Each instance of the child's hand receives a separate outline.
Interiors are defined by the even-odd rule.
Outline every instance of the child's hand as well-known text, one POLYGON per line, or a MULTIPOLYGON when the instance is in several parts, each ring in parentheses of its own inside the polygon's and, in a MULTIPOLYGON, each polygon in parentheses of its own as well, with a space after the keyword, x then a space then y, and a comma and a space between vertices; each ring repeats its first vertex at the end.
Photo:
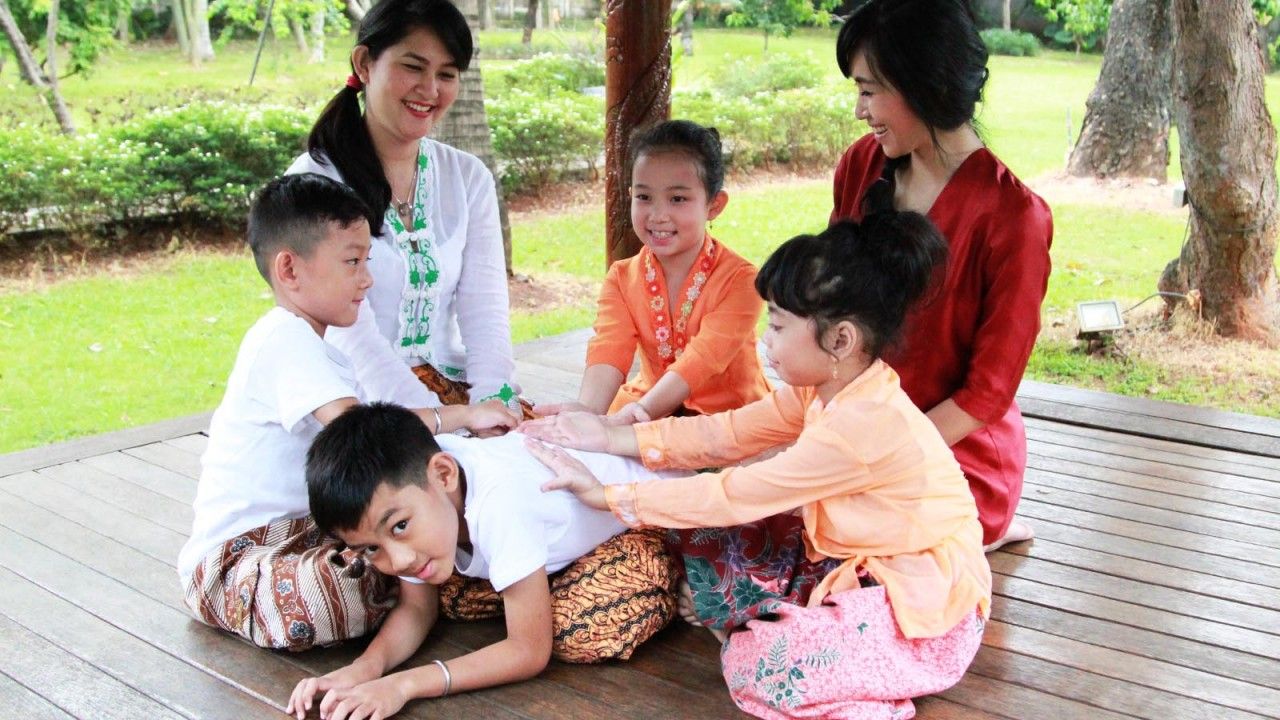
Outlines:
POLYGON ((294 715, 301 720, 312 707, 315 695, 337 689, 346 689, 378 678, 380 674, 377 669, 357 659, 351 664, 320 677, 307 678, 298 684, 291 695, 285 713, 294 715))
POLYGON ((591 409, 579 402, 575 401, 565 401, 567 402, 556 403, 536 404, 533 409, 536 414, 540 416, 552 416, 567 412, 591 412, 591 409))
POLYGON ((609 426, 603 417, 586 412, 569 412, 522 423, 518 429, 531 437, 561 446, 590 451, 601 452, 609 451, 609 426))
POLYGON ((617 426, 648 422, 652 419, 648 412, 640 402, 631 402, 624 406, 617 412, 606 417, 606 422, 610 425, 617 426))
POLYGON ((362 683, 353 687, 333 690, 326 695, 320 706, 320 715, 323 720, 382 720, 391 716, 400 711, 408 699, 403 690, 397 674, 362 683))
POLYGON ((546 444, 531 438, 526 438, 525 443, 531 454, 555 473, 555 477, 542 485, 541 490, 546 492, 568 488, 583 503, 595 509, 609 510, 603 486, 584 464, 571 456, 562 448, 546 444))
POLYGON ((495 398, 475 405, 468 406, 466 426, 473 434, 479 437, 491 437, 501 435, 514 428, 519 424, 521 418, 510 410, 505 404, 495 398))

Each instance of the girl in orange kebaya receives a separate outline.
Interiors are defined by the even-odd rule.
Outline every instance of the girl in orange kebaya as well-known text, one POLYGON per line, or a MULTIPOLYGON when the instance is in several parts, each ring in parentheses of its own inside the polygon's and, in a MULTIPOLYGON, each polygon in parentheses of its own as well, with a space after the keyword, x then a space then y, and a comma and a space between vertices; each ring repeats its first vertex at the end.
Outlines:
POLYGON ((630 150, 632 159, 631 214, 633 229, 645 246, 638 255, 613 263, 602 288, 593 338, 588 344, 587 363, 577 402, 539 406, 536 411, 550 415, 566 410, 584 410, 599 414, 610 413, 612 422, 624 424, 677 414, 720 412, 750 403, 770 392, 755 350, 755 326, 763 306, 753 287, 757 269, 708 234, 705 226, 722 212, 729 198, 723 187, 724 168, 718 133, 687 120, 663 122, 633 137, 630 150), (641 359, 639 375, 623 385, 638 347, 641 359))

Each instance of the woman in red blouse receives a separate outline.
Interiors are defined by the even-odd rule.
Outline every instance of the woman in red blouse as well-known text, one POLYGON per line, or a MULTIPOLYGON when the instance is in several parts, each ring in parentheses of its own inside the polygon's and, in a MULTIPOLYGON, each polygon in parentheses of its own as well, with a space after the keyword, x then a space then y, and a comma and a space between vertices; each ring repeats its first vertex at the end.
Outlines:
POLYGON ((835 171, 833 220, 862 217, 888 207, 927 214, 949 242, 949 258, 939 294, 910 314, 898 347, 885 355, 912 401, 925 412, 954 451, 976 499, 988 549, 1032 537, 1031 527, 1013 517, 1021 495, 1026 459, 1026 432, 1014 397, 1039 330, 1041 305, 1049 276, 1052 219, 1049 207, 986 148, 974 125, 974 111, 987 78, 987 51, 962 0, 870 0, 847 20, 838 36, 837 59, 843 73, 857 84, 859 95, 856 113, 872 130, 846 150, 835 171))

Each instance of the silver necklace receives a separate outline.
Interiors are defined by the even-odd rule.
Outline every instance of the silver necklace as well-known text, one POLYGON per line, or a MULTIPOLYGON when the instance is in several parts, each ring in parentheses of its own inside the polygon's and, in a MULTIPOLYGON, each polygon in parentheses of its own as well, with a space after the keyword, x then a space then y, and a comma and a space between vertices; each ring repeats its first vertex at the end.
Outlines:
POLYGON ((392 198, 397 214, 403 219, 407 219, 411 218, 419 176, 419 172, 416 159, 415 160, 415 169, 408 195, 404 201, 397 199, 393 194, 392 198))

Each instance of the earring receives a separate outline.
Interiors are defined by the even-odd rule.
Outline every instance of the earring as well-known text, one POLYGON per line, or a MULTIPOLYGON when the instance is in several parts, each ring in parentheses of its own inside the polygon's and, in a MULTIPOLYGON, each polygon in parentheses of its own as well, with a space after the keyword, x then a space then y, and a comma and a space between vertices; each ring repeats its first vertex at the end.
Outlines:
POLYGON ((839 372, 838 361, 833 358, 832 361, 832 380, 839 380, 839 372))

